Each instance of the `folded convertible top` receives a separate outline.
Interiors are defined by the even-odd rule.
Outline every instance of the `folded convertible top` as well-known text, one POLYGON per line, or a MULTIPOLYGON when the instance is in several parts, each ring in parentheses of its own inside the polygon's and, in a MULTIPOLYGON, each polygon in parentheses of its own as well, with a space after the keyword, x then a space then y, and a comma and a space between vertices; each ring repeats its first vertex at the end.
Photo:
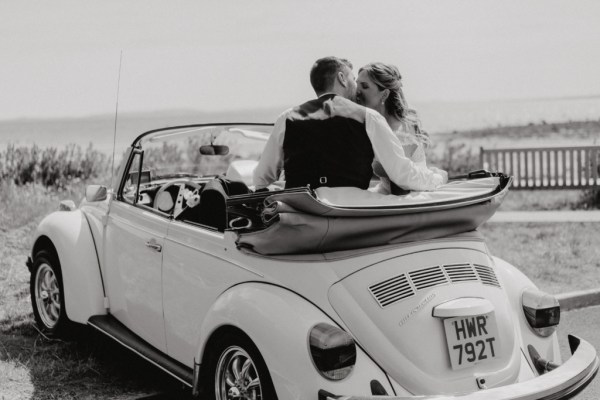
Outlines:
POLYGON ((239 233, 237 242, 238 246, 266 255, 320 253, 439 238, 473 230, 486 221, 494 214, 508 191, 512 178, 497 173, 498 176, 449 183, 432 192, 412 192, 406 196, 384 195, 355 188, 319 188, 314 193, 309 190, 277 193, 266 198, 262 218, 267 227, 258 231, 239 233))

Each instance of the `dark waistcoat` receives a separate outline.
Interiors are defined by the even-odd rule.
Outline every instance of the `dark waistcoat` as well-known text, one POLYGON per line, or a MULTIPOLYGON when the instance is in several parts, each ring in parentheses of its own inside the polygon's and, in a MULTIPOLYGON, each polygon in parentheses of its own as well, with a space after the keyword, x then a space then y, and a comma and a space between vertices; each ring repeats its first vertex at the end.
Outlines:
POLYGON ((313 189, 322 186, 336 187, 343 186, 349 186, 367 189, 373 173, 372 166, 374 155, 371 143, 366 132, 364 124, 348 118, 338 117, 319 119, 324 117, 322 106, 324 102, 334 96, 324 96, 296 107, 287 119, 283 145, 285 178, 287 188, 310 185, 313 189))

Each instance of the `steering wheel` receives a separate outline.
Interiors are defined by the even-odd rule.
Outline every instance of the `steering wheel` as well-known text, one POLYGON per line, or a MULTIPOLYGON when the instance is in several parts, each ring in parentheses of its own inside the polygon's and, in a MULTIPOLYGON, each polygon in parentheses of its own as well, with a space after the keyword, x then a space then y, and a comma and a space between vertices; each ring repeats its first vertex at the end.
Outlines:
POLYGON ((166 211, 159 209, 159 200, 161 195, 169 188, 176 185, 179 186, 178 196, 177 197, 177 201, 181 201, 179 193, 187 186, 193 187, 196 190, 200 190, 203 186, 191 180, 183 179, 179 179, 168 182, 159 188, 155 196, 154 201, 153 208, 160 211, 166 212, 170 210, 177 205, 176 203, 172 206, 166 211))

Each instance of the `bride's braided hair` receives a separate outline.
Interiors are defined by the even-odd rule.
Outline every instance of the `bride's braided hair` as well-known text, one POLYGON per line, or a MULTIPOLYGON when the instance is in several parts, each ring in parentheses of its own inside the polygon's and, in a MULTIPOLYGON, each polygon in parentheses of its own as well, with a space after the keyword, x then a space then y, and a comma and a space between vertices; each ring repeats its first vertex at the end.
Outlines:
POLYGON ((415 110, 409 108, 402 89, 402 77, 397 67, 393 65, 379 62, 374 62, 366 65, 359 69, 359 73, 364 70, 375 84, 380 90, 389 89, 389 95, 385 101, 385 108, 388 114, 393 115, 405 124, 413 126, 417 137, 423 144, 428 145, 430 141, 427 133, 420 128, 420 121, 415 110))

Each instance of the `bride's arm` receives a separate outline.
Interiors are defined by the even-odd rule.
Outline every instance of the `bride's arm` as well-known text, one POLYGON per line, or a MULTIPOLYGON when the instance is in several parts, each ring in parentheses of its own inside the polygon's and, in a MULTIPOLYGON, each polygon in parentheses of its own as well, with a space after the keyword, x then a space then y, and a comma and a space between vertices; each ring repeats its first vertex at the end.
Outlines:
POLYGON ((422 167, 405 156, 402 144, 394 134, 385 120, 380 114, 375 111, 370 109, 365 109, 365 127, 373 148, 377 160, 381 163, 392 182, 405 189, 416 190, 434 190, 439 186, 445 183, 446 179, 443 175, 422 167))

